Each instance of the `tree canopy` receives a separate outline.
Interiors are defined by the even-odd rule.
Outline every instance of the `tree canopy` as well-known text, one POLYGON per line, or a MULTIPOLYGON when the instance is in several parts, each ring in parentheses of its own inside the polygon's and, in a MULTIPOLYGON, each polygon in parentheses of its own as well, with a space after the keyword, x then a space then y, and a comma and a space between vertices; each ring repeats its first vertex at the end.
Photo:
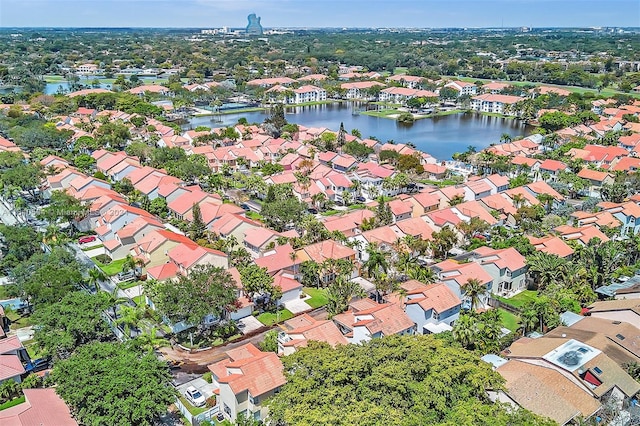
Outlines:
POLYGON ((95 295, 77 291, 69 293, 58 302, 42 306, 33 313, 32 321, 39 326, 35 330, 35 338, 38 344, 47 354, 63 358, 80 346, 91 342, 112 340, 113 335, 102 315, 103 311, 108 308, 108 301, 103 292, 95 295))
POLYGON ((282 359, 287 380, 280 393, 268 402, 271 421, 278 425, 319 424, 344 425, 376 425, 383 424, 406 425, 451 425, 462 424, 485 425, 549 425, 553 424, 521 409, 513 414, 488 400, 485 390, 501 388, 503 379, 474 354, 466 350, 449 346, 432 336, 393 336, 372 340, 362 345, 339 346, 334 349, 325 343, 310 342, 308 348, 302 348, 292 355, 282 359))
POLYGON ((166 412, 167 406, 174 401, 175 391, 171 383, 171 376, 165 363, 161 362, 153 353, 142 353, 127 345, 116 343, 91 343, 81 347, 71 357, 56 364, 54 374, 57 384, 56 391, 69 406, 77 417, 80 423, 88 426, 115 425, 151 425, 158 416, 166 412))

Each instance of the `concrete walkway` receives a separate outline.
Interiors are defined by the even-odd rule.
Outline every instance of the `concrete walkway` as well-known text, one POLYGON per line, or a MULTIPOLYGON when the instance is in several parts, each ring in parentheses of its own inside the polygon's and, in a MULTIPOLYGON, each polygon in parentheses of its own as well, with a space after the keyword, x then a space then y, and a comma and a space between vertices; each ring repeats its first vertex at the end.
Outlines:
POLYGON ((249 316, 238 320, 238 327, 242 334, 248 334, 265 326, 253 316, 249 316))

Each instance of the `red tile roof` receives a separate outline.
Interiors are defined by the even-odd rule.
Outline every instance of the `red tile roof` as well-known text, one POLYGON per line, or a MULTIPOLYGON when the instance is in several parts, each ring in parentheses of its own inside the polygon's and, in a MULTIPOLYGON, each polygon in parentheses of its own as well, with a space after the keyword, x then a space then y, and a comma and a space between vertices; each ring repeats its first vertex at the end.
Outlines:
POLYGON ((10 408, 0 411, 0 424, 7 426, 77 426, 77 422, 72 418, 70 410, 64 402, 56 393, 54 388, 48 388, 44 389, 24 389, 25 402, 10 408))

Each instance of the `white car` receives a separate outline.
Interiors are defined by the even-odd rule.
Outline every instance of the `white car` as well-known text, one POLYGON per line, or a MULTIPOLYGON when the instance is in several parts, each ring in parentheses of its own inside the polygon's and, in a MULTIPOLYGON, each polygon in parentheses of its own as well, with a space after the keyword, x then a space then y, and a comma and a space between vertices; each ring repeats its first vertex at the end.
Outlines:
POLYGON ((198 407, 205 406, 206 400, 203 394, 198 390, 195 387, 189 386, 185 392, 185 397, 193 406, 198 407))

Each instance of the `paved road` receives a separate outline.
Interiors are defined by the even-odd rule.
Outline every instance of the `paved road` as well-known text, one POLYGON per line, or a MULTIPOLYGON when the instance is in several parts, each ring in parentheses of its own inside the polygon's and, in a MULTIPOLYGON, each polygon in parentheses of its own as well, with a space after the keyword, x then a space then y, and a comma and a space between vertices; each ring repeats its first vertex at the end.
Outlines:
MULTIPOLYGON (((195 373, 203 373, 209 370, 206 366, 227 358, 226 351, 230 350, 249 343, 256 345, 264 340, 264 336, 271 329, 267 329, 257 334, 244 339, 235 341, 223 346, 219 346, 205 351, 191 353, 183 350, 177 346, 173 347, 163 347, 158 350, 166 359, 176 361, 181 361, 185 363, 181 368, 174 371, 174 376, 179 380, 183 376, 195 373)), ((323 320, 327 319, 327 314, 325 309, 321 308, 310 313, 311 316, 318 320, 323 320)))
POLYGON ((0 221, 4 224, 9 226, 13 226, 21 223, 13 212, 11 205, 0 196, 0 221))

